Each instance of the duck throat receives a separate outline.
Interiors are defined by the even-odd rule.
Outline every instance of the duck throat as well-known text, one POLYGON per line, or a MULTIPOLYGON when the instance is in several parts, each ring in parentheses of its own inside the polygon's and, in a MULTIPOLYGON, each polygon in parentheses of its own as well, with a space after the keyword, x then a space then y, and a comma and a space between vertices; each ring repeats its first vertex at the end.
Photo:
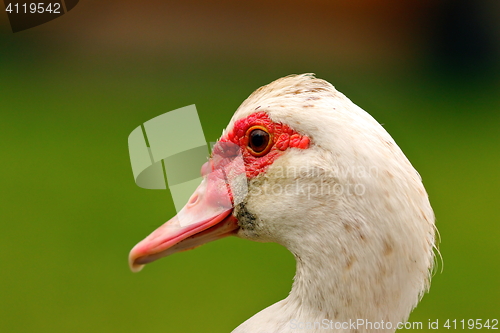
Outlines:
MULTIPOLYGON (((398 253, 397 245, 374 241, 370 244, 369 236, 363 233, 361 226, 351 240, 351 244, 340 241, 327 244, 320 242, 304 242, 310 244, 307 250, 294 252, 297 267, 292 289, 289 296, 284 300, 282 312, 291 327, 312 329, 308 332, 337 332, 394 332, 400 322, 405 322, 409 314, 418 301, 425 287, 426 273, 419 270, 405 253, 398 253)), ((325 236, 334 237, 325 231, 325 236)), ((355 233, 356 227, 348 233, 355 233)))

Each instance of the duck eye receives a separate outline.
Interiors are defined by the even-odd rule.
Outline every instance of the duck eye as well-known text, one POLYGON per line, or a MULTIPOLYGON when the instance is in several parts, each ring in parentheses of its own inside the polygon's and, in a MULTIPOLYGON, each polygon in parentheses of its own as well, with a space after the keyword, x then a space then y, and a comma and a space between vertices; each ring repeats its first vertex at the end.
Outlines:
POLYGON ((266 128, 261 126, 254 126, 249 128, 247 132, 248 142, 249 151, 255 156, 262 156, 266 154, 270 150, 271 144, 271 137, 266 128))

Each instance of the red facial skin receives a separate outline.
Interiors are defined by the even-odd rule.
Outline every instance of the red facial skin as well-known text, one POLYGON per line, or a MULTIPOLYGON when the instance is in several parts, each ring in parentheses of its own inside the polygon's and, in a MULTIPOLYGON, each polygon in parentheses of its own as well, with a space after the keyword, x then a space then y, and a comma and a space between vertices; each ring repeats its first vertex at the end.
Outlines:
POLYGON ((242 154, 245 166, 247 178, 250 179, 261 173, 289 148, 294 148, 305 149, 309 147, 310 141, 309 137, 300 134, 284 124, 273 122, 266 113, 261 111, 239 120, 235 122, 232 130, 220 139, 214 148, 212 155, 212 170, 215 171, 227 163, 227 159, 238 155, 237 147, 233 145, 226 145, 223 143, 231 143, 237 145, 242 154), (261 126, 265 128, 270 135, 271 147, 265 155, 261 156, 257 156, 248 146, 249 137, 247 131, 254 126, 261 126))

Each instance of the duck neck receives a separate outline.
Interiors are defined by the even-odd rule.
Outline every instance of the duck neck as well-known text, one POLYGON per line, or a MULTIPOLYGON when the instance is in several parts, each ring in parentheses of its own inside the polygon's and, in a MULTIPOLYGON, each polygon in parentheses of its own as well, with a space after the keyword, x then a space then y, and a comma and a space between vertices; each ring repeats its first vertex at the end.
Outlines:
POLYGON ((315 244, 315 249, 295 255, 297 264, 297 268, 292 289, 284 304, 289 322, 297 328, 303 327, 308 329, 312 328, 312 332, 322 332, 326 329, 342 332, 394 332, 399 321, 404 321, 413 306, 402 306, 401 297, 405 284, 398 280, 398 276, 390 272, 392 258, 385 258, 390 262, 383 262, 375 256, 371 259, 369 255, 362 258, 357 256, 356 246, 346 246, 338 244, 329 248, 323 244, 315 244))
POLYGON ((338 229, 333 231, 323 230, 323 239, 336 240, 328 243, 318 241, 305 235, 303 241, 294 244, 301 244, 302 248, 287 246, 296 258, 296 273, 291 292, 287 298, 265 309, 240 326, 233 332, 241 333, 258 332, 263 327, 270 328, 269 332, 308 332, 312 333, 333 332, 395 332, 399 322, 404 322, 411 310, 417 303, 423 289, 427 265, 422 269, 414 265, 406 252, 400 250, 396 238, 390 238, 380 241, 361 226, 344 227, 340 226, 354 237, 334 237, 343 231, 338 229))

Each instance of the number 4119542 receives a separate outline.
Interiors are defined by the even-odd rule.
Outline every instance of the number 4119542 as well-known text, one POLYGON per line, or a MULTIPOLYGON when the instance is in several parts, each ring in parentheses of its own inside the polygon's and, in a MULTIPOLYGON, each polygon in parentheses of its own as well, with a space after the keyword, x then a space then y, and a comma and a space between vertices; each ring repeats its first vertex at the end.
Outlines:
POLYGON ((42 14, 42 13, 61 14, 61 3, 36 3, 32 2, 30 3, 21 3, 23 4, 15 3, 16 4, 9 3, 6 8, 6 12, 15 14, 22 13, 26 14, 30 13, 33 14, 37 13, 42 14))
POLYGON ((481 319, 470 319, 466 320, 466 319, 459 320, 455 319, 453 320, 447 319, 443 326, 448 329, 498 329, 498 319, 487 319, 485 322, 481 319))

